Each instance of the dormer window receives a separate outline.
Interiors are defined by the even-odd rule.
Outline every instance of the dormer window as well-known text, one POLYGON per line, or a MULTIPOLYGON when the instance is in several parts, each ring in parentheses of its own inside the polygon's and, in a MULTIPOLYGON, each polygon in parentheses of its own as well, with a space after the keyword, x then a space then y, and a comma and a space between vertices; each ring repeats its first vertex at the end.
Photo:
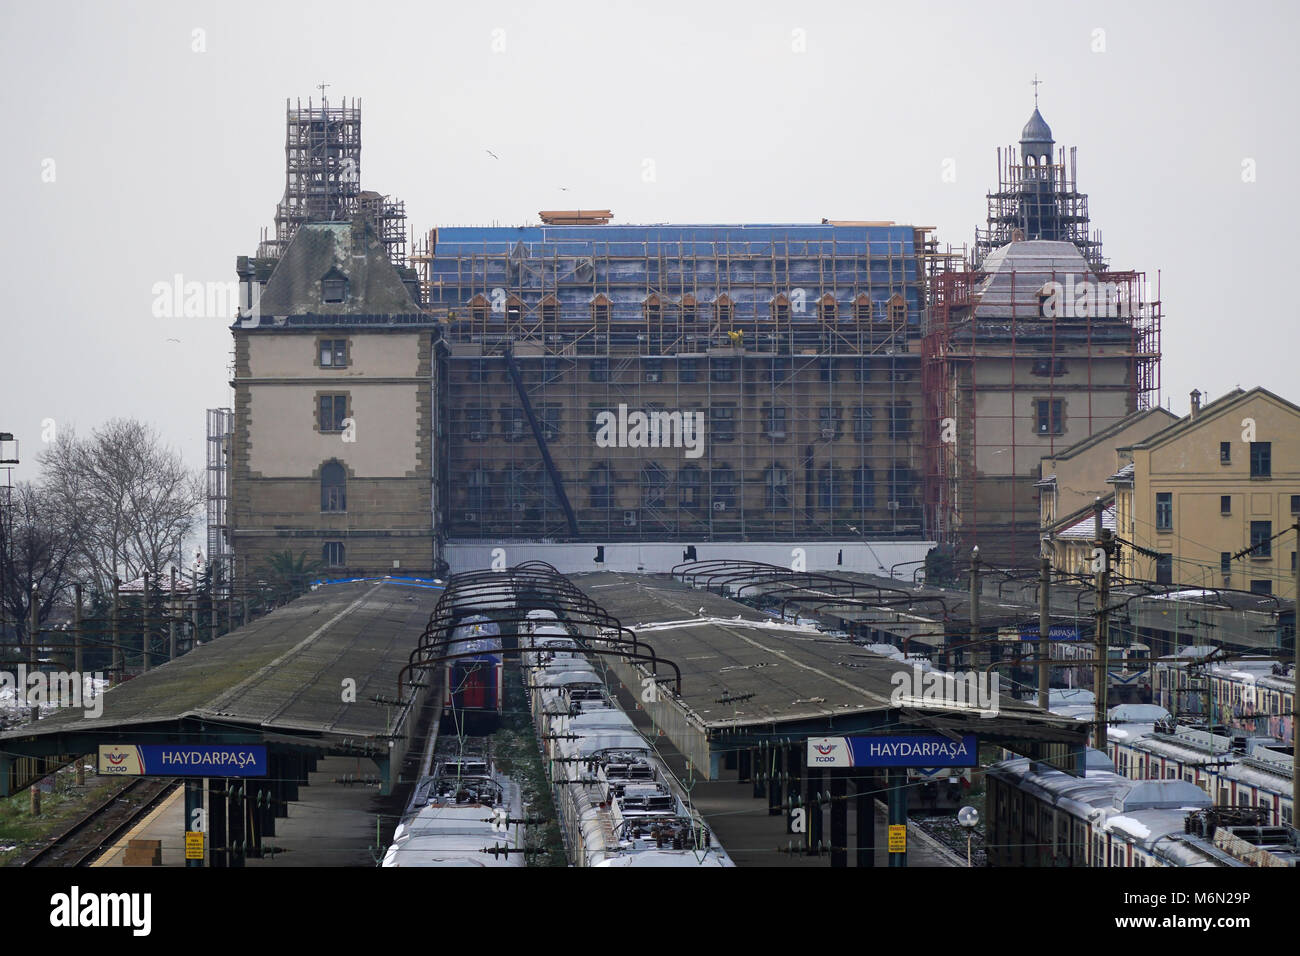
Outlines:
POLYGON ((340 304, 345 301, 347 294, 347 277, 336 269, 332 269, 321 280, 322 301, 326 304, 340 304))

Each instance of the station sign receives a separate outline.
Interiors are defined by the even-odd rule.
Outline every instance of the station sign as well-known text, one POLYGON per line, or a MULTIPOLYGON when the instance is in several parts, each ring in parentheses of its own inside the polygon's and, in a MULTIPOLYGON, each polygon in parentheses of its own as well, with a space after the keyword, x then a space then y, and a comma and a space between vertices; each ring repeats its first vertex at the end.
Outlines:
POLYGON ((937 733, 899 735, 857 736, 807 738, 807 766, 811 768, 837 767, 913 767, 932 769, 942 767, 970 767, 978 765, 978 742, 975 735, 962 735, 958 741, 937 733))
MULTIPOLYGON (((1077 625, 1069 624, 1051 624, 1049 628, 1048 641, 1079 641, 1084 640, 1077 625)), ((1018 639, 1022 641, 1035 642, 1040 641, 1039 630, 1039 624, 1035 623, 1022 623, 1018 630, 1018 639)), ((998 637, 1003 640, 1017 640, 1016 628, 1002 628, 998 637)))
POLYGON ((149 745, 113 744, 98 747, 98 773, 102 775, 123 776, 259 777, 268 775, 266 745, 157 744, 149 745))

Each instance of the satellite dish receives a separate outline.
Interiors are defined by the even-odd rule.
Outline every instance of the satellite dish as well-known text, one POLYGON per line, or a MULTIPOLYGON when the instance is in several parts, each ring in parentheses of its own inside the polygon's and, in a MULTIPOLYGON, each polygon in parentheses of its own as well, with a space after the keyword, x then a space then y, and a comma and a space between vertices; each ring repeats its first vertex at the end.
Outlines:
POLYGON ((964 827, 971 828, 975 827, 979 821, 979 813, 974 807, 966 806, 960 809, 957 814, 957 820, 960 825, 964 827))

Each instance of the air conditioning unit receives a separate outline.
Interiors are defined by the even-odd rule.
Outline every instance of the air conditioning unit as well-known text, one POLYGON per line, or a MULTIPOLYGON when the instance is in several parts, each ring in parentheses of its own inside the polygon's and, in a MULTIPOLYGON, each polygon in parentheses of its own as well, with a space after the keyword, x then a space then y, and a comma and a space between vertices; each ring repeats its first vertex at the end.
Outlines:
POLYGON ((774 439, 785 439, 786 435, 784 429, 769 431, 767 436, 774 439))
POLYGON ((637 512, 633 510, 624 511, 623 520, 624 527, 636 527, 637 523, 637 512))
POLYGON ((727 507, 726 502, 718 500, 713 502, 712 507, 715 512, 725 512, 727 507))
POLYGON ((462 515, 462 520, 467 523, 473 523, 477 522, 477 514, 474 512, 464 512, 462 515))
POLYGON ((822 439, 833 439, 835 436, 835 428, 824 428, 820 430, 822 439))

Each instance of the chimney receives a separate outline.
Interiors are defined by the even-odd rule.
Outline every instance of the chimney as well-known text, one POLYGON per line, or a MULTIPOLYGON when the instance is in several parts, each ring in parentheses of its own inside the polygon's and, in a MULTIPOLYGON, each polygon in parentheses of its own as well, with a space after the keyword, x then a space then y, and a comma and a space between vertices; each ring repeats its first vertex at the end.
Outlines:
POLYGON ((1201 394, 1199 390, 1193 389, 1190 394, 1191 404, 1191 409, 1190 418, 1194 421, 1197 417, 1201 407, 1201 394))

